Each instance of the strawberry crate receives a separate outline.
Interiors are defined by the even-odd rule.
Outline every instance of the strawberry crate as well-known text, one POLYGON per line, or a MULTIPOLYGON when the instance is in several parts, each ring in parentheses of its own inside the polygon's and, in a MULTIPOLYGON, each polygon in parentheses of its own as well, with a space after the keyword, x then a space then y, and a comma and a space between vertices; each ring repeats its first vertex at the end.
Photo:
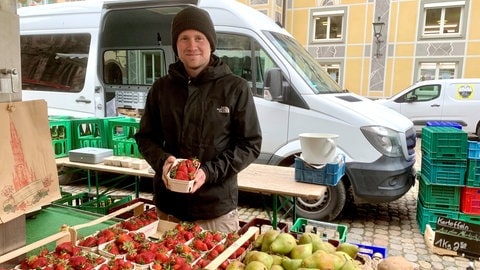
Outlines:
POLYGON ((480 214, 480 188, 464 187, 462 187, 461 194, 461 210, 463 213, 470 214, 480 214))
POLYGON ((432 159, 467 159, 467 147, 468 135, 465 131, 452 127, 431 126, 422 128, 422 142, 421 147, 422 155, 432 159))
POLYGON ((467 163, 467 159, 461 160, 450 159, 448 160, 433 160, 425 156, 422 156, 421 171, 422 177, 423 177, 433 184, 444 185, 448 185, 463 186, 465 183, 465 178, 467 163))
POLYGON ((467 170, 467 174, 466 181, 465 185, 469 187, 480 187, 480 159, 468 159, 467 170))
POLYGON ((135 118, 127 117, 117 119, 112 119, 108 120, 108 144, 111 149, 113 149, 115 157, 116 156, 142 157, 138 149, 138 146, 134 137, 139 128, 139 119, 135 118))
POLYGON ((71 122, 71 118, 66 117, 54 116, 48 116, 50 131, 55 158, 65 157, 68 156, 68 152, 72 149, 72 141, 71 122))
POLYGON ((436 208, 441 209, 458 211, 460 207, 460 198, 461 186, 436 185, 431 183, 426 179, 422 176, 419 180, 419 188, 418 197, 422 202, 425 207, 430 208, 436 208))
POLYGON ((480 142, 474 141, 468 141, 468 158, 471 159, 480 159, 480 142))
POLYGON ((436 224, 438 217, 445 217, 453 219, 458 219, 459 213, 458 211, 447 210, 443 209, 428 208, 424 206, 422 202, 418 198, 417 203, 417 209, 416 213, 417 223, 419 227, 421 234, 424 234, 426 226, 428 223, 432 229, 436 229, 436 224))
POLYGON ((295 181, 299 182, 310 183, 314 184, 335 186, 343 176, 345 172, 345 155, 338 155, 335 161, 327 163, 322 167, 314 167, 305 162, 299 158, 295 158, 295 181))

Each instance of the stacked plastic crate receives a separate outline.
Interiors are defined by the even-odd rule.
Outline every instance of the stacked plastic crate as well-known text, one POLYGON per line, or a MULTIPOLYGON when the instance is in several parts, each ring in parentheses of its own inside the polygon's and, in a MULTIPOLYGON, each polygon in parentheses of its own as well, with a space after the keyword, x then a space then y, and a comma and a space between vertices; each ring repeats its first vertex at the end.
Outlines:
POLYGON ((111 119, 108 122, 108 131, 109 129, 108 138, 108 147, 112 149, 115 156, 123 156, 139 158, 142 157, 138 149, 138 146, 134 137, 139 128, 139 119, 126 117, 127 118, 111 119))
POLYGON ((54 151, 55 158, 65 157, 68 156, 68 152, 72 149, 72 142, 71 121, 71 117, 65 116, 49 116, 49 125, 52 142, 52 146, 54 151))
POLYGON ((49 116, 49 123, 52 140, 52 146, 54 150, 55 158, 66 157, 69 155, 69 151, 72 150, 86 147, 105 148, 113 149, 116 156, 141 157, 135 140, 133 136, 137 131, 139 124, 139 119, 124 116, 112 117, 103 117, 99 118, 95 117, 80 118, 76 118, 68 116, 49 116))
POLYGON ((480 142, 474 141, 468 141, 468 150, 467 169, 465 185, 461 190, 461 206, 459 216, 459 220, 475 224, 480 224, 480 142))
POLYGON ((419 188, 417 204, 417 220, 421 233, 424 233, 426 224, 430 224, 433 229, 435 229, 438 216, 455 219, 459 219, 461 195, 462 188, 465 184, 465 177, 467 166, 467 150, 468 134, 460 128, 455 126, 441 126, 433 125, 422 128, 422 143, 421 148, 422 154, 421 171, 419 179, 419 188))

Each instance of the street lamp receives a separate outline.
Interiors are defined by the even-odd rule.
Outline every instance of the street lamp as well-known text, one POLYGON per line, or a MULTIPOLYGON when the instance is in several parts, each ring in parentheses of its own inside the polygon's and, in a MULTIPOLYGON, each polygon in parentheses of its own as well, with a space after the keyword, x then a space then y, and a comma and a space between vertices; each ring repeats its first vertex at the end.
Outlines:
POLYGON ((377 17, 377 21, 372 23, 373 25, 374 32, 374 36, 376 39, 375 41, 377 45, 376 52, 374 56, 377 58, 380 56, 382 56, 382 54, 380 54, 380 43, 384 42, 383 41, 379 39, 382 37, 382 29, 385 23, 380 21, 380 17, 381 16, 377 17))

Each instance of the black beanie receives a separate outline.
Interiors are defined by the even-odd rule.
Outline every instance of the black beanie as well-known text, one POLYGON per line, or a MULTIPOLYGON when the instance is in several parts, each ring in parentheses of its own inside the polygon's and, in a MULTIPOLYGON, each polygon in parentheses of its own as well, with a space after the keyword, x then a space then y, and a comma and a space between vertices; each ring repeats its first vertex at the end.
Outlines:
POLYGON ((215 51, 217 41, 216 38, 216 33, 214 28, 213 23, 209 15, 205 10, 192 6, 190 6, 180 11, 174 18, 172 24, 172 46, 176 56, 178 55, 176 43, 180 33, 186 30, 191 29, 196 30, 203 33, 209 41, 211 49, 211 53, 215 51))

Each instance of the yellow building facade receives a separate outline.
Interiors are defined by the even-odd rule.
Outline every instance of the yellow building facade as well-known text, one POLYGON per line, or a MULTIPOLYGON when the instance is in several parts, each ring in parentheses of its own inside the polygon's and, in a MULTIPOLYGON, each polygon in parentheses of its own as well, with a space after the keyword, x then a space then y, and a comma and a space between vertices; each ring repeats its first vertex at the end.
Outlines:
POLYGON ((452 78, 480 78, 480 1, 476 0, 237 0, 264 13, 284 26, 315 58, 343 88, 367 97, 376 98, 388 97, 421 80, 452 78), (374 22, 380 28, 375 36, 374 22))

